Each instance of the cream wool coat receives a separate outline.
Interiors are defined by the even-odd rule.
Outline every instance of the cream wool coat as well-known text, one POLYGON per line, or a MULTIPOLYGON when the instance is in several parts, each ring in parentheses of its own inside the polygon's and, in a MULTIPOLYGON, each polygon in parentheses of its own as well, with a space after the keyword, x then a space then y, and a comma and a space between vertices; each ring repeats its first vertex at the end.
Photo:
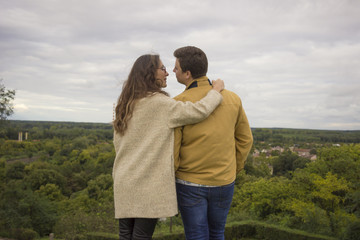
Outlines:
POLYGON ((175 186, 174 161, 173 153, 174 145, 174 128, 185 125, 196 123, 206 118, 221 103, 222 98, 221 94, 214 90, 210 90, 206 97, 195 103, 177 101, 160 93, 156 93, 137 102, 134 109, 133 115, 128 124, 128 128, 123 137, 114 131, 114 145, 116 153, 112 174, 114 182, 114 194, 115 218, 157 218, 175 216, 178 212, 175 186))

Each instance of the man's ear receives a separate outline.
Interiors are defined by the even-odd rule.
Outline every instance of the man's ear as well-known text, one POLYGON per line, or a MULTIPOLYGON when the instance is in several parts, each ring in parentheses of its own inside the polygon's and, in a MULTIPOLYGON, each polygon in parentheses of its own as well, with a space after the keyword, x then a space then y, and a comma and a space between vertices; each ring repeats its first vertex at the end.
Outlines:
POLYGON ((186 79, 192 79, 192 75, 190 71, 188 69, 185 73, 186 79))

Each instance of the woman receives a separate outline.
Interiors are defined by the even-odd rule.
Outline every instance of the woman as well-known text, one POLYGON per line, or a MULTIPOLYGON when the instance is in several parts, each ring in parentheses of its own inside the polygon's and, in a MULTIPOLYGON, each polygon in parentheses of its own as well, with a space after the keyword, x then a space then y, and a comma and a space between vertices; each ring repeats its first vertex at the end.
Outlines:
POLYGON ((167 87, 166 78, 168 74, 158 55, 143 55, 136 60, 124 85, 116 107, 116 118, 114 122, 114 144, 116 155, 113 168, 114 192, 115 218, 119 219, 120 239, 151 239, 158 218, 173 216, 177 214, 177 205, 175 185, 173 155, 174 128, 179 126, 196 123, 204 119, 223 101, 220 92, 224 87, 223 82, 219 80, 213 81, 213 89, 203 99, 196 103, 175 101, 165 92, 160 89, 167 87))

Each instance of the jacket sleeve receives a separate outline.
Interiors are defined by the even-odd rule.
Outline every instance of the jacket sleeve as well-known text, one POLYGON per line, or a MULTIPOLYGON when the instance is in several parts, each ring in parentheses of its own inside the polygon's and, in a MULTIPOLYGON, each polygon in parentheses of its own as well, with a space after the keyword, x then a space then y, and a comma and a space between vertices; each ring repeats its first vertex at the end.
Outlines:
POLYGON ((237 121, 235 127, 235 138, 236 156, 236 160, 237 164, 236 171, 237 174, 244 168, 245 162, 250 151, 253 143, 253 137, 249 123, 247 117, 240 101, 240 104, 238 116, 237 121))
POLYGON ((183 127, 177 127, 179 128, 175 128, 174 133, 174 166, 175 172, 177 171, 180 165, 180 150, 181 146, 182 138, 183 127))
POLYGON ((189 101, 185 102, 175 100, 170 98, 169 103, 168 124, 169 128, 174 128, 185 125, 197 123, 207 118, 215 109, 222 101, 222 95, 218 92, 214 90, 210 90, 206 96, 197 102, 193 103, 189 101))

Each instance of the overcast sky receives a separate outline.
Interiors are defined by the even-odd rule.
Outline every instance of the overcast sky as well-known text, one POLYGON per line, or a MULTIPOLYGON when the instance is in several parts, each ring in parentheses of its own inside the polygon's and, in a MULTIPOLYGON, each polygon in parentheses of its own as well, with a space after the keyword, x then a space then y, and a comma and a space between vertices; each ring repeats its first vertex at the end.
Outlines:
POLYGON ((347 130, 360 130, 360 0, 201 0, 182 1, 138 0, 0 0, 0 77, 7 89, 16 89, 15 112, 10 119, 23 120, 69 121, 84 122, 111 122, 113 117, 113 105, 120 94, 122 85, 137 57, 149 53, 158 53, 169 72, 167 92, 173 97, 182 92, 184 87, 178 83, 172 70, 175 62, 173 50, 188 45, 197 46, 206 52, 209 62, 208 78, 213 79, 220 78, 225 81, 226 88, 238 94, 242 99, 251 127, 265 127, 347 130))

